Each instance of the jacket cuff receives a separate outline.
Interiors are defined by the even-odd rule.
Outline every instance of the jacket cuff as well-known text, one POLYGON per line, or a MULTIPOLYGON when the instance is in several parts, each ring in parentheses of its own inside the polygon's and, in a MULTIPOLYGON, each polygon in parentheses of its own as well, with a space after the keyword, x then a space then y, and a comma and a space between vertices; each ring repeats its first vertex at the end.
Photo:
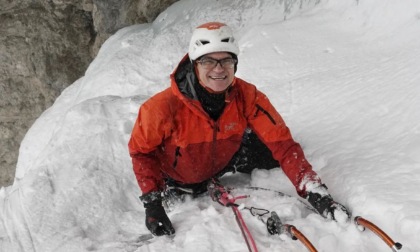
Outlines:
POLYGON ((155 192, 150 192, 146 194, 139 197, 142 202, 144 205, 144 206, 152 204, 161 204, 162 200, 161 192, 159 191, 153 191, 155 192))

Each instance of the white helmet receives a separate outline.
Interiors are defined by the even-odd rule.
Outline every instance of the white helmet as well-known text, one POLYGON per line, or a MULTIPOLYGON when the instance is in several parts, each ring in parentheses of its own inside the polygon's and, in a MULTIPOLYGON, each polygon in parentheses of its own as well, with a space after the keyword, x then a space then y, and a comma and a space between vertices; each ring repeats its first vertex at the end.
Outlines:
POLYGON ((223 23, 215 22, 211 22, 198 26, 193 32, 189 47, 189 51, 188 53, 191 60, 195 60, 203 55, 215 52, 229 52, 238 55, 239 51, 239 48, 233 35, 233 33, 230 27, 223 23))

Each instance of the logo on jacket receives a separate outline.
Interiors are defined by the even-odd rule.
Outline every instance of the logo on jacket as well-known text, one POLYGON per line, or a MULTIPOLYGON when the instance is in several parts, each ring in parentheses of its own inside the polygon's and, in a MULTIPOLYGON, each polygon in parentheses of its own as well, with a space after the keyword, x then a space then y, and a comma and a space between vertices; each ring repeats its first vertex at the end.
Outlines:
POLYGON ((239 123, 233 122, 228 124, 227 123, 224 127, 224 130, 225 132, 235 130, 235 129, 238 124, 239 123))

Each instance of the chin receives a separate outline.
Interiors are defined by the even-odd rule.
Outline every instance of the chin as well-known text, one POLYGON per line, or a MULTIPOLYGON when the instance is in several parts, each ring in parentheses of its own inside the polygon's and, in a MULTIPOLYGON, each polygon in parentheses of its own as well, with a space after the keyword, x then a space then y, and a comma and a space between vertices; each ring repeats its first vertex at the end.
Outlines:
POLYGON ((217 84, 213 84, 207 85, 207 87, 216 92, 220 92, 225 90, 229 85, 225 83, 226 84, 222 84, 218 83, 217 84))
POLYGON ((225 90, 226 90, 227 86, 219 87, 221 86, 217 87, 208 87, 215 92, 221 92, 225 90))

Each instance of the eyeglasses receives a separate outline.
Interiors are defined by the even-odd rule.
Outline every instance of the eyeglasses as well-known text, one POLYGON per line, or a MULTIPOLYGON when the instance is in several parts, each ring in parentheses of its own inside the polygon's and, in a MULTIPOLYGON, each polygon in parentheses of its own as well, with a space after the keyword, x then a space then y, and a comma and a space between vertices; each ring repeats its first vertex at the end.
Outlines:
POLYGON ((213 58, 207 58, 209 57, 195 61, 198 63, 205 69, 211 69, 215 68, 220 62, 221 67, 224 68, 230 69, 234 67, 237 62, 237 60, 233 58, 226 58, 218 60, 213 58))

